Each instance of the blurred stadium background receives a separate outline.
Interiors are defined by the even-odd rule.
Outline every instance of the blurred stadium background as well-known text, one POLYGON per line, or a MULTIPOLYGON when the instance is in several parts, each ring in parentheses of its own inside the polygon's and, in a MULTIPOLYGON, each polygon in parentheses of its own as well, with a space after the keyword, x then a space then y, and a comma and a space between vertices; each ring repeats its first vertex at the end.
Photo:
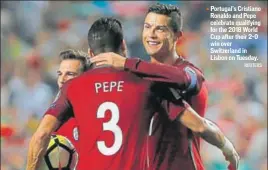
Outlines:
MULTIPOLYGON (((103 16, 113 16, 123 21, 124 33, 129 49, 129 56, 138 56, 148 60, 141 42, 141 32, 145 13, 149 5, 156 2, 144 1, 138 2, 132 1, 126 2, 99 1, 81 2, 59 1, 1 1, 1 170, 24 170, 29 139, 36 128, 42 115, 53 99, 57 91, 56 78, 56 71, 59 63, 58 56, 59 52, 68 48, 72 48, 87 51, 87 32, 93 21, 103 16)), ((243 68, 243 61, 209 61, 209 12, 204 9, 213 3, 193 1, 189 2, 175 1, 160 1, 164 3, 180 5, 184 20, 184 36, 178 43, 177 52, 194 63, 204 71, 209 89, 209 104, 206 117, 216 122, 234 143, 242 158, 239 170, 267 170, 267 1, 260 2, 252 1, 247 2, 237 1, 217 3, 219 5, 249 5, 262 7, 262 11, 256 14, 258 19, 263 23, 259 29, 259 40, 232 41, 234 46, 248 48, 248 53, 257 55, 263 66, 262 68, 243 68)), ((226 169, 226 163, 220 151, 204 142, 201 150, 207 170, 221 170, 226 169)))

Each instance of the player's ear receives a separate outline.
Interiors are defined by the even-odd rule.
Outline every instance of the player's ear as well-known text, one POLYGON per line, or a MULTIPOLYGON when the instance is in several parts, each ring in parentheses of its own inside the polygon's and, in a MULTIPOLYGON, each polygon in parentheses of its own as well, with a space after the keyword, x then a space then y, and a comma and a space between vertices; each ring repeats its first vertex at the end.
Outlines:
POLYGON ((88 49, 88 56, 90 57, 94 57, 94 55, 93 51, 89 48, 88 49))
POLYGON ((127 56, 127 46, 125 40, 123 39, 121 47, 121 49, 125 57, 127 56))

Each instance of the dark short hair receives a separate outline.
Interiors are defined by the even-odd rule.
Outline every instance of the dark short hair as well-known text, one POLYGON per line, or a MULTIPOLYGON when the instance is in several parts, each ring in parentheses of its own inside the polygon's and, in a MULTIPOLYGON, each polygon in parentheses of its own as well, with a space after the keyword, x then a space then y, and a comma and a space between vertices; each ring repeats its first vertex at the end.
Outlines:
POLYGON ((89 48, 93 51, 94 55, 98 55, 99 53, 108 52, 114 52, 118 53, 122 44, 123 40, 123 34, 121 22, 116 19, 112 18, 107 17, 109 18, 101 18, 95 21, 92 25, 88 32, 88 42, 89 48))
POLYGON ((83 72, 87 71, 90 67, 91 64, 90 63, 88 58, 88 54, 84 52, 79 50, 69 49, 67 50, 63 50, 65 51, 60 52, 59 56, 61 60, 61 61, 69 59, 78 60, 81 62, 81 71, 83 72))
POLYGON ((157 3, 149 7, 147 14, 151 12, 158 14, 160 14, 168 16, 171 18, 170 25, 174 32, 182 31, 182 27, 183 23, 181 13, 179 7, 174 5, 169 5, 157 3))

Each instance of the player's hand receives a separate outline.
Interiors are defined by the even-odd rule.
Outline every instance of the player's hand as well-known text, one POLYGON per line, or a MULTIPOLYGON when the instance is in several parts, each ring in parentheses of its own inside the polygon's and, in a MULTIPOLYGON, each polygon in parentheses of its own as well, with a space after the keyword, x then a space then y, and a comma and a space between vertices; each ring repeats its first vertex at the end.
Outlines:
POLYGON ((224 140, 225 138, 225 143, 223 147, 221 149, 225 158, 230 164, 228 167, 229 170, 238 170, 239 162, 240 157, 239 156, 233 145, 228 138, 225 137, 224 140))
POLYGON ((126 63, 126 58, 122 56, 121 56, 118 54, 112 52, 108 52, 106 53, 102 53, 91 58, 90 57, 90 62, 96 65, 97 66, 103 66, 108 65, 113 67, 117 69, 124 69, 125 61, 126 63))
POLYGON ((228 170, 238 170, 238 167, 240 158, 238 154, 234 149, 232 154, 224 154, 225 158, 229 163, 230 161, 229 167, 228 165, 228 170))

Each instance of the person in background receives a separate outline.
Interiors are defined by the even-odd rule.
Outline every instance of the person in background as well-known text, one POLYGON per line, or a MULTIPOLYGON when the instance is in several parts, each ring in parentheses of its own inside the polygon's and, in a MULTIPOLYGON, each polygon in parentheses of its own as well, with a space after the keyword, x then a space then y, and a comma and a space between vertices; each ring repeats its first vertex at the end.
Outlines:
MULTIPOLYGON (((57 82, 59 89, 63 86, 64 83, 78 76, 87 71, 90 67, 90 65, 88 61, 88 55, 82 51, 72 49, 68 49, 61 52, 59 55, 61 61, 60 62, 59 68, 57 72, 58 78, 57 77, 57 82)), ((58 134, 67 137, 72 143, 75 147, 76 149, 78 148, 79 134, 78 128, 77 125, 75 118, 70 118, 66 123, 56 130, 55 134, 58 134)))

